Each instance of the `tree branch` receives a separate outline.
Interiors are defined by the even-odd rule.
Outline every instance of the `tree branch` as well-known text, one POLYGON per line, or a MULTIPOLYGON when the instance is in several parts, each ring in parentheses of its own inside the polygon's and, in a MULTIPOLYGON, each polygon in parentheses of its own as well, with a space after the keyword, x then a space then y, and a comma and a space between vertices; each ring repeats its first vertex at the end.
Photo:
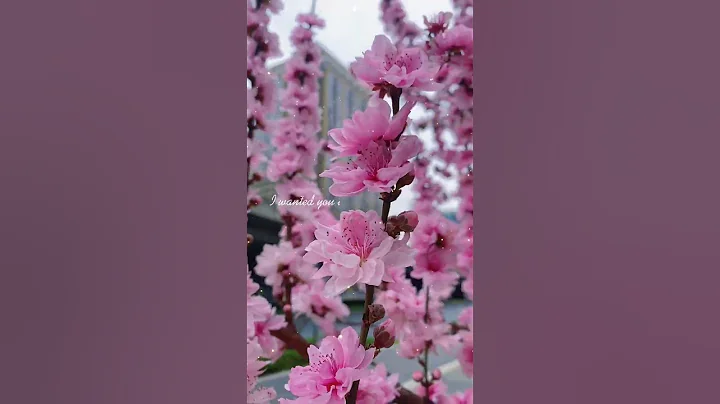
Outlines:
POLYGON ((399 395, 391 403, 398 404, 423 404, 424 401, 423 398, 399 385, 398 384, 398 389, 399 395))
POLYGON ((292 349, 298 352, 305 360, 309 360, 308 352, 307 351, 310 345, 297 331, 293 325, 289 325, 279 330, 274 330, 270 332, 272 336, 282 341, 287 349, 292 349))

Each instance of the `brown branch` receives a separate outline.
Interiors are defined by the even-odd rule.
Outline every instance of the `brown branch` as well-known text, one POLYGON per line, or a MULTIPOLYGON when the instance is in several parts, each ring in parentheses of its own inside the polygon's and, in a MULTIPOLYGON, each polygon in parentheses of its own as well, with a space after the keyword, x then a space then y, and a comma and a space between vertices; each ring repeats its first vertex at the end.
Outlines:
POLYGON ((292 306, 292 299, 291 301, 293 283, 290 278, 290 276, 285 276, 283 279, 284 292, 285 296, 285 301, 283 305, 282 309, 285 315, 285 319, 288 324, 294 328, 293 316, 291 308, 292 306))
POLYGON ((423 398, 399 385, 398 384, 398 389, 399 395, 391 403, 398 404, 423 404, 423 398))
POLYGON ((272 336, 282 341, 287 349, 292 349, 298 352, 305 360, 309 360, 309 356, 307 351, 310 345, 297 331, 294 326, 289 325, 279 330, 274 330, 270 332, 272 336))
MULTIPOLYGON (((371 324, 369 320, 369 307, 373 301, 375 287, 372 285, 366 285, 366 289, 364 305, 364 309, 362 325, 359 344, 364 347, 365 347, 369 330, 371 324)), ((346 404, 354 404, 356 403, 359 386, 359 381, 355 381, 352 386, 351 389, 346 398, 346 404)))
POLYGON ((455 322, 451 322, 453 323, 450 323, 451 327, 451 334, 456 334, 460 331, 469 331, 469 328, 466 326, 459 324, 455 322))
MULTIPOLYGON (((429 397, 430 391, 430 387, 433 381, 430 379, 429 370, 429 350, 432 345, 430 341, 426 341, 425 345, 424 356, 424 361, 422 362, 424 378, 423 383, 424 388, 425 386, 425 393, 424 402, 427 404, 431 404, 431 401, 429 397)), ((426 292, 426 296, 424 321, 429 325, 430 319, 429 305, 430 299, 430 285, 427 285, 426 292)))

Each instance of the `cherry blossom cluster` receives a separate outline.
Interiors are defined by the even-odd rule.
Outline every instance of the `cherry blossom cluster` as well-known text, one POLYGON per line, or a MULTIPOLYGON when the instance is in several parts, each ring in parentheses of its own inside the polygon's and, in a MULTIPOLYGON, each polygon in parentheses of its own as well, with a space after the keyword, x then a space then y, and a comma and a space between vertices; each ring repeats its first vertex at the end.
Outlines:
MULTIPOLYGON (((425 49, 393 44, 388 37, 378 35, 368 50, 350 66, 353 75, 377 92, 370 101, 366 110, 357 112, 338 129, 331 130, 328 134, 333 141, 328 147, 337 154, 330 168, 320 175, 334 181, 329 191, 336 196, 354 195, 363 192, 378 192, 383 202, 383 213, 355 211, 343 212, 338 222, 330 226, 319 224, 315 233, 316 239, 308 245, 305 262, 323 264, 313 278, 328 278, 325 289, 328 294, 337 295, 357 284, 365 285, 366 301, 360 338, 356 342, 354 331, 346 329, 356 347, 365 355, 390 346, 400 337, 400 355, 413 359, 424 352, 426 363, 428 352, 438 346, 448 349, 460 339, 443 319, 441 300, 449 295, 459 275, 448 270, 454 263, 456 226, 446 219, 428 215, 427 222, 415 212, 405 212, 389 218, 389 207, 405 186, 411 185, 416 176, 416 164, 411 160, 423 151, 423 144, 415 135, 403 135, 408 126, 408 116, 416 102, 410 101, 400 108, 402 92, 431 91, 443 88, 435 81, 442 65, 431 61, 425 49), (424 293, 417 293, 405 274, 405 267, 414 267, 411 275, 424 280, 424 293), (375 344, 366 348, 366 338, 370 325, 387 316, 387 321, 375 329, 375 344), (379 291, 377 300, 373 301, 376 286, 379 291), (389 95, 391 105, 384 100, 389 95), (431 283, 435 292, 430 295, 431 283)), ((290 376, 289 390, 305 402, 313 401, 357 403, 361 398, 364 363, 359 361, 353 372, 341 372, 342 367, 332 363, 330 355, 318 355, 318 359, 290 376), (298 386, 312 385, 313 389, 302 389, 298 386)), ((429 383, 426 374, 421 386, 430 398, 445 397, 441 383, 429 383)), ((433 380, 440 380, 439 372, 433 372, 433 380)))
POLYGON ((380 16, 385 32, 397 41, 397 45, 404 42, 411 46, 414 41, 422 36, 422 29, 415 23, 407 19, 407 15, 401 0, 380 0, 380 7, 381 12, 380 16))
POLYGON ((472 403, 472 390, 449 394, 439 369, 430 370, 428 355, 438 349, 457 350, 462 371, 472 378, 472 306, 462 312, 455 324, 445 321, 442 305, 461 281, 465 294, 472 300, 472 0, 454 0, 456 18, 448 12, 425 18, 425 30, 408 21, 400 0, 380 0, 382 20, 391 38, 378 34, 369 49, 350 66, 351 74, 374 92, 364 111, 357 111, 338 128, 329 131, 327 144, 317 138, 320 127, 318 83, 321 55, 313 40, 313 28, 323 28, 324 22, 313 14, 300 14, 290 39, 296 50, 286 65, 284 79, 288 83, 280 102, 285 117, 270 124, 255 106, 247 124, 271 132, 274 153, 268 162, 266 177, 275 183, 279 200, 319 199, 323 197, 315 182, 316 157, 324 151, 335 153, 329 168, 319 175, 332 181, 329 192, 337 197, 375 192, 383 202, 382 212, 345 211, 337 219, 327 210, 280 204, 278 208, 284 224, 279 245, 266 245, 257 259, 256 274, 263 276, 285 315, 277 315, 267 300, 255 295, 258 288, 248 276, 248 402, 267 402, 276 392, 255 387, 266 360, 275 360, 283 349, 297 349, 310 363, 291 369, 286 389, 297 398, 293 400, 280 399, 280 403, 384 404, 389 402, 455 404, 472 403), (414 394, 398 386, 398 375, 388 374, 386 366, 374 362, 380 351, 396 346, 399 356, 417 360, 422 369, 412 376, 420 384, 414 394), (365 302, 360 333, 348 326, 339 332, 334 327, 350 313, 339 296, 355 285, 365 290, 365 302), (318 324, 326 336, 316 346, 307 344, 294 327, 295 315, 303 314, 318 324), (390 205, 410 186, 419 196, 412 211, 390 216, 390 205), (459 199, 458 224, 441 215, 439 207, 453 198, 459 199), (437 147, 432 151, 413 132, 431 128, 437 147), (417 106, 430 113, 427 120, 414 123, 408 117, 417 106), (458 188, 447 192, 436 178, 457 178, 458 188), (419 292, 406 275, 408 267, 412 278, 423 281, 419 292), (372 325, 374 342, 367 343, 372 325))
POLYGON ((269 361, 275 360, 281 355, 281 341, 271 335, 272 331, 278 330, 286 326, 285 320, 281 316, 277 315, 268 301, 263 297, 257 294, 259 287, 252 279, 248 267, 247 276, 247 388, 248 393, 247 402, 256 404, 267 403, 276 397, 276 392, 270 388, 261 388, 256 386, 258 378, 269 361))
MULTIPOLYGON (((260 195, 250 185, 262 179, 261 166, 264 161, 263 146, 253 138, 257 130, 267 130, 269 123, 266 116, 275 108, 276 87, 273 79, 266 66, 267 59, 280 55, 277 34, 271 33, 268 29, 271 14, 276 14, 282 9, 282 3, 277 0, 247 0, 247 76, 248 80, 247 101, 247 128, 248 196, 247 207, 248 211, 261 202, 260 195)), ((273 389, 257 387, 257 380, 268 363, 280 356, 283 343, 270 334, 286 326, 285 320, 276 314, 272 306, 265 298, 258 294, 259 285, 252 281, 250 271, 247 267, 247 379, 248 403, 268 403, 276 397, 276 393, 273 389)), ((248 234, 248 243, 253 239, 248 234)))
MULTIPOLYGON (((298 24, 291 32, 291 42, 295 48, 293 55, 285 64, 284 80, 287 84, 281 102, 281 109, 286 113, 284 117, 274 123, 272 143, 274 152, 268 163, 267 178, 275 182, 278 199, 295 201, 306 200, 321 200, 323 196, 315 181, 317 157, 325 148, 317 136, 320 130, 319 87, 318 79, 323 75, 320 66, 322 59, 320 50, 314 41, 314 29, 324 27, 324 20, 312 14, 299 14, 296 19, 298 24)), ((312 276, 317 270, 314 265, 303 260, 304 249, 315 239, 315 229, 318 224, 329 224, 335 221, 327 206, 308 207, 303 205, 279 205, 278 209, 284 224, 280 234, 281 242, 277 245, 266 245, 257 259, 256 273, 265 277, 265 283, 271 287, 276 300, 282 303, 288 323, 292 324, 294 315, 302 314, 314 321, 326 335, 337 335, 335 323, 349 315, 349 309, 338 296, 327 296, 323 293, 325 285, 323 281, 312 276)))
MULTIPOLYGON (((430 95, 417 89, 404 92, 407 98, 423 107, 429 114, 427 119, 414 126, 418 129, 432 129, 437 150, 429 150, 418 159, 414 189, 418 196, 414 208, 422 218, 409 243, 416 249, 416 263, 410 275, 423 281, 423 289, 416 296, 409 293, 415 291, 407 286, 398 290, 390 288, 379 296, 386 308, 396 305, 400 308, 392 311, 402 317, 407 329, 398 334, 401 340, 400 354, 407 357, 425 356, 418 359, 425 372, 417 372, 415 380, 420 383, 418 394, 427 396, 435 402, 464 403, 472 394, 470 390, 461 395, 447 396, 437 369, 430 374, 426 354, 437 346, 448 349, 459 343, 458 359, 466 375, 472 378, 472 307, 463 312, 456 324, 448 325, 442 317, 442 301, 451 294, 460 278, 464 279, 461 290, 472 300, 472 256, 472 72, 473 66, 472 1, 454 0, 456 17, 453 21, 453 13, 447 12, 424 18, 426 39, 422 50, 428 55, 429 62, 441 66, 433 81, 442 87, 430 95), (459 199, 458 224, 446 219, 437 208, 452 197, 459 199), (454 195, 448 195, 436 179, 444 180, 454 177, 459 185, 454 195)), ((401 45, 406 37, 396 28, 404 25, 402 5, 395 1, 382 1, 380 8, 386 31, 401 45)))
POLYGON ((247 151, 248 173, 248 200, 247 204, 248 212, 252 207, 261 203, 261 198, 255 189, 250 188, 250 185, 263 179, 260 168, 265 159, 263 145, 254 139, 254 134, 259 130, 266 130, 268 126, 267 116, 275 107, 276 97, 276 87, 273 76, 266 66, 267 59, 281 55, 278 36, 268 30, 270 15, 279 13, 283 6, 280 0, 247 0, 247 77, 248 81, 247 102, 247 151))

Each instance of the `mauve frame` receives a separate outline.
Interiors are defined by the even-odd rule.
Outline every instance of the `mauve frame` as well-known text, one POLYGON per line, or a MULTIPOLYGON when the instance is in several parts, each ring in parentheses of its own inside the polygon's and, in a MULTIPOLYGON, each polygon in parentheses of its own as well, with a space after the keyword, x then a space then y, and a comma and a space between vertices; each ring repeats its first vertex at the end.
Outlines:
MULTIPOLYGON (((237 1, 207 2, 139 0, 118 3, 72 0, 61 2, 19 2, 0 5, 0 80, 1 276, 0 401, 15 403, 131 404, 244 403, 244 303, 246 243, 244 136, 244 5, 237 1)), ((476 91, 475 232, 476 400, 493 404, 536 403, 720 403, 716 382, 720 375, 720 326, 717 321, 720 241, 718 132, 719 55, 715 50, 720 27, 714 21, 720 5, 701 1, 485 1, 475 2, 476 91)))

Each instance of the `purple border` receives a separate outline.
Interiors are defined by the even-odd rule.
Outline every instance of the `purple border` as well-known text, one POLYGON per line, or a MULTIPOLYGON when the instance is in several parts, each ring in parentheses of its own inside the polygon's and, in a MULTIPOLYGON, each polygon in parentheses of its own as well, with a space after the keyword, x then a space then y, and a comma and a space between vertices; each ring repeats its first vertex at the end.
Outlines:
POLYGON ((241 180, 245 167, 244 113, 246 100, 243 80, 245 15, 243 2, 139 1, 103 2, 79 1, 13 2, 0 6, 0 171, 1 185, 0 298, 3 323, 0 335, 0 403, 144 404, 244 403, 244 307, 245 263, 245 186, 241 180))
POLYGON ((476 327, 475 401, 496 404, 719 403, 720 324, 717 320, 720 303, 720 227, 718 174, 720 170, 720 115, 718 109, 720 54, 717 50, 719 3, 697 1, 554 1, 476 1, 475 52, 479 57, 476 85, 476 191, 476 327))
MULTIPOLYGON (((0 342, 0 403, 244 403, 243 288, 245 251, 244 170, 243 104, 243 5, 139 0, 103 4, 87 1, 17 2, 0 10, 2 62, 0 80, 0 233, 0 318, 4 319, 0 342)), ((622 1, 586 2, 552 0, 547 2, 484 2, 476 4, 478 71, 477 210, 477 354, 475 384, 478 403, 720 403, 717 387, 720 331, 717 317, 720 258, 720 192, 717 187, 719 118, 716 112, 720 63, 716 49, 718 6, 711 2, 622 1)))

